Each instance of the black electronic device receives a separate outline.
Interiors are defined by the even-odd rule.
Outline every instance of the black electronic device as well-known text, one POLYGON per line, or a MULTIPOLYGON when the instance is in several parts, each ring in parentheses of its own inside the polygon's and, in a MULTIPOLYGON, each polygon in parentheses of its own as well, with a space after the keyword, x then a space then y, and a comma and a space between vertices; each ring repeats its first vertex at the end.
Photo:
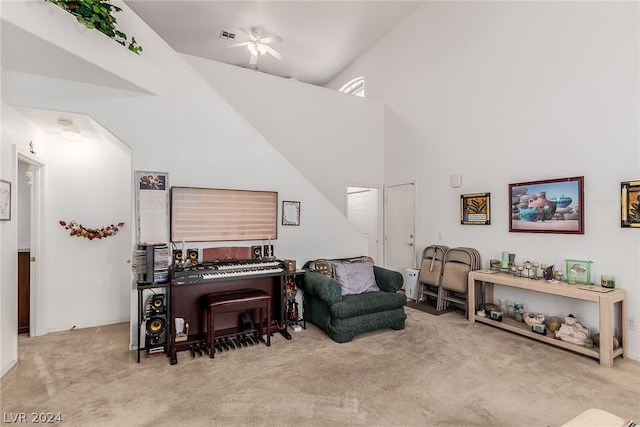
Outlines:
POLYGON ((149 304, 149 312, 154 315, 163 314, 167 313, 166 299, 164 294, 157 294, 150 297, 149 304))
POLYGON ((262 257, 262 246, 252 246, 252 255, 253 259, 258 259, 262 257))
POLYGON ((194 249, 187 249, 187 257, 193 266, 196 266, 198 263, 198 256, 199 258, 198 249, 196 248, 194 249))
POLYGON ((146 333, 145 348, 149 351, 150 349, 159 347, 163 348, 167 345, 168 325, 168 318, 167 299, 165 294, 152 294, 147 301, 146 333))
POLYGON ((146 348, 149 349, 154 347, 158 347, 166 345, 167 341, 167 320, 166 315, 159 315, 151 316, 146 322, 146 348))
POLYGON ((271 244, 269 245, 264 245, 263 248, 263 257, 269 258, 273 258, 274 256, 274 252, 273 245, 271 244))
POLYGON ((183 259, 183 250, 173 249, 173 264, 175 265, 179 265, 182 263, 183 259))

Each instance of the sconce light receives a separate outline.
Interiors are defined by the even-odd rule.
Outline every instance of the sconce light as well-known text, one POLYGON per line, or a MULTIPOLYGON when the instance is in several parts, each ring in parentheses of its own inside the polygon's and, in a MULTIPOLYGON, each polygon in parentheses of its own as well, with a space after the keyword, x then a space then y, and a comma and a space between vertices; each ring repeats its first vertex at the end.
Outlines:
POLYGON ((59 119, 58 123, 61 127, 61 136, 68 140, 74 141, 79 139, 82 137, 81 132, 77 129, 73 127, 73 122, 69 120, 59 119))

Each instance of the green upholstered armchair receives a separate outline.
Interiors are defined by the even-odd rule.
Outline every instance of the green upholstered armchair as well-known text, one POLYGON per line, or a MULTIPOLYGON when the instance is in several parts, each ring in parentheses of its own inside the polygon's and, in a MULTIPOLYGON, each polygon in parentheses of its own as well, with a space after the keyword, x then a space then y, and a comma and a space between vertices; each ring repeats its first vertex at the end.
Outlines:
MULTIPOLYGON (((301 286, 305 293, 305 300, 304 313, 305 319, 325 330, 333 340, 340 343, 349 342, 357 335, 366 332, 386 328, 399 330, 404 328, 406 316, 404 309, 407 301, 406 296, 402 293, 398 293, 403 284, 403 277, 401 273, 376 266, 372 266, 376 284, 379 290, 352 295, 343 295, 341 284, 333 276, 333 272, 325 270, 325 274, 310 269, 315 261, 309 261, 302 267, 307 270, 304 282, 301 286)), ((322 260, 331 263, 348 261, 348 259, 322 260)))

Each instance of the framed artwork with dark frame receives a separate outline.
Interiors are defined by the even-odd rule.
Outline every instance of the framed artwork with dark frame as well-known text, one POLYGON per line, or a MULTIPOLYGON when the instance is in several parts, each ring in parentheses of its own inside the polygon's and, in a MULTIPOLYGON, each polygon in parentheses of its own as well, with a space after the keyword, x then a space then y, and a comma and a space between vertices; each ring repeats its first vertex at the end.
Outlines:
POLYGON ((0 180, 0 220, 11 220, 11 182, 3 180, 0 180))
POLYGON ((460 216, 461 224, 466 225, 472 224, 481 225, 489 225, 491 222, 490 207, 490 193, 476 193, 472 194, 464 194, 460 196, 460 216))
POLYGON ((546 233, 571 234, 584 234, 584 176, 524 182, 509 184, 509 195, 511 202, 509 216, 510 220, 509 227, 509 232, 546 233))
POLYGON ((282 225, 299 226, 300 224, 300 201, 282 201, 282 225))
POLYGON ((621 182, 621 227, 625 227, 640 228, 640 180, 636 181, 621 182))

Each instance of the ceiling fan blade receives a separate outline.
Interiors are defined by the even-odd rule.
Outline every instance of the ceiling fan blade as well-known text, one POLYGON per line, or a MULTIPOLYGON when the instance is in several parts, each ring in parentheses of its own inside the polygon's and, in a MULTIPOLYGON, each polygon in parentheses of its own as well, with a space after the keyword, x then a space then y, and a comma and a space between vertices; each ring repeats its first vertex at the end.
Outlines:
POLYGON ((277 36, 270 36, 268 37, 261 37, 259 40, 260 43, 265 44, 282 42, 282 41, 281 37, 277 36))
POLYGON ((283 61, 284 57, 278 52, 269 46, 267 45, 265 45, 266 52, 267 52, 273 56, 277 59, 281 61, 283 61))
POLYGON ((230 44, 225 46, 225 48, 232 48, 246 46, 253 43, 254 42, 249 41, 247 42, 243 42, 230 44))
POLYGON ((258 59, 257 55, 255 55, 251 54, 250 61, 250 65, 254 65, 256 64, 258 59))
POLYGON ((254 42, 259 40, 258 39, 253 33, 253 32, 244 28, 240 28, 240 30, 244 32, 249 38, 249 39, 254 42))

